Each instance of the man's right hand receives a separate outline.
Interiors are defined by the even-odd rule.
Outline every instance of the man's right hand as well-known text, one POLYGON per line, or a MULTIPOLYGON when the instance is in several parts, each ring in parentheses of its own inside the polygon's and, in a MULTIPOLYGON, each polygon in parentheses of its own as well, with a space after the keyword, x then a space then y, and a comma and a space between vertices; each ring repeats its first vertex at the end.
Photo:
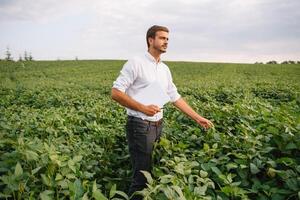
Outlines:
POLYGON ((126 107, 143 113, 147 115, 148 116, 152 116, 159 112, 160 112, 160 110, 159 106, 155 105, 144 105, 136 101, 130 97, 125 93, 115 88, 112 88, 111 96, 113 100, 117 101, 117 102, 126 107))
POLYGON ((147 115, 150 116, 152 116, 159 112, 160 112, 160 110, 159 106, 155 105, 147 105, 146 107, 145 105, 142 112, 147 115))

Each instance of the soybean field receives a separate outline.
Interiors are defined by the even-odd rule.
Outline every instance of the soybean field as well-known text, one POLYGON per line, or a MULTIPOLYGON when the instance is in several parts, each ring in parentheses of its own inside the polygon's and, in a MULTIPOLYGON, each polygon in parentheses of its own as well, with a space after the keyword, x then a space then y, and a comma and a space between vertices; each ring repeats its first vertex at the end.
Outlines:
MULTIPOLYGON (((246 64, 183 62, 166 62, 172 73, 174 82, 180 94, 198 113, 212 121, 215 126, 207 131, 203 129, 169 103, 164 107, 164 121, 163 138, 156 144, 153 156, 153 169, 152 174, 144 172, 149 185, 140 193, 148 200, 201 200, 258 199, 263 200, 300 199, 300 64, 246 64)), ((89 61, 40 61, 12 62, 0 61, 0 199, 84 199, 106 200, 129 199, 126 194, 131 180, 131 166, 125 133, 126 113, 124 108, 111 100, 110 93, 112 85, 125 61, 121 60, 91 60, 89 61)))

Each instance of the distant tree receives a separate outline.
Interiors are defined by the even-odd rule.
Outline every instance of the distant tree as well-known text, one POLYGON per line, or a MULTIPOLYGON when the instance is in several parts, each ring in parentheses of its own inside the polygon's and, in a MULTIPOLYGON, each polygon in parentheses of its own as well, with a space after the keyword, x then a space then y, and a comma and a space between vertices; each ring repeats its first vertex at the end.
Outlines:
POLYGON ((280 64, 300 64, 300 61, 295 61, 290 60, 286 61, 284 61, 280 64))
POLYGON ((23 59, 21 55, 19 55, 19 59, 18 60, 19 62, 23 61, 23 59))
POLYGON ((269 61, 265 64, 277 64, 277 62, 273 60, 274 61, 269 61))
POLYGON ((262 62, 255 62, 255 64, 265 64, 262 62))
POLYGON ((29 61, 33 61, 33 58, 31 53, 29 53, 28 61, 29 59, 29 61))
POLYGON ((76 55, 75 60, 78 61, 78 57, 76 55))
POLYGON ((25 49, 24 56, 24 60, 27 61, 29 60, 27 51, 25 49))
POLYGON ((7 47, 5 54, 6 55, 5 60, 8 61, 12 61, 13 59, 11 55, 11 53, 9 47, 7 47))

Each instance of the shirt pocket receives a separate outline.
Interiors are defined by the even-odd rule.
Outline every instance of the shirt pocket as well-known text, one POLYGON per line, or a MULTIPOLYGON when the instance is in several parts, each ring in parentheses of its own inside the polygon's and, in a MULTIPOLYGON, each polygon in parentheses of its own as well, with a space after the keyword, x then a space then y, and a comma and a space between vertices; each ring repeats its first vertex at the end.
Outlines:
POLYGON ((161 87, 165 92, 167 92, 169 83, 167 75, 163 72, 165 71, 161 71, 157 78, 157 81, 161 87))
POLYGON ((150 73, 148 73, 145 71, 144 71, 140 73, 137 78, 137 83, 140 87, 141 88, 146 87, 152 83, 152 82, 156 81, 156 76, 155 78, 154 74, 150 73))

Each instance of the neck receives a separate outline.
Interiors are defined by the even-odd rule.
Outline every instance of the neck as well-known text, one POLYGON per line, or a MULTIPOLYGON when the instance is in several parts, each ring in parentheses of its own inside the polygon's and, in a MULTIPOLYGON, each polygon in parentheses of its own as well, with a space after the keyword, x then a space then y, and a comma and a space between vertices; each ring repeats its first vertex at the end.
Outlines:
POLYGON ((154 49, 150 48, 149 47, 148 51, 155 59, 157 63, 160 61, 160 57, 161 53, 154 49))

